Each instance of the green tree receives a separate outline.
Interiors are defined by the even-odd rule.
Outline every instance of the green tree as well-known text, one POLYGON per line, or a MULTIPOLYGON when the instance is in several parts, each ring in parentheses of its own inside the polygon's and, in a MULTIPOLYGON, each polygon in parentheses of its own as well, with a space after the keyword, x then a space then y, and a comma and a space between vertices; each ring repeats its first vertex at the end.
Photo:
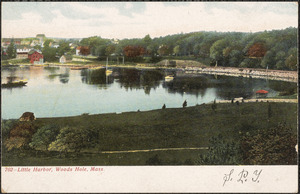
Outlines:
POLYGON ((30 147, 35 149, 38 150, 47 150, 50 143, 54 141, 59 132, 59 128, 57 125, 49 124, 38 129, 36 133, 33 135, 31 143, 29 145, 30 147))
POLYGON ((274 64, 276 64, 274 60, 275 59, 275 55, 274 51, 270 50, 268 51, 267 51, 261 62, 261 67, 265 68, 269 68, 269 69, 273 68, 274 64))
POLYGON ((16 58, 16 50, 15 46, 14 41, 12 38, 11 41, 7 49, 7 53, 8 59, 16 58))
POLYGON ((152 40, 149 34, 147 35, 143 38, 143 41, 145 45, 143 46, 147 46, 145 47, 149 46, 152 40))
POLYGON ((219 62, 223 62, 223 51, 228 45, 228 41, 226 39, 222 39, 217 41, 211 46, 210 51, 210 57, 214 60, 219 62))
POLYGON ((56 140, 51 143, 48 148, 49 151, 70 152, 80 152, 81 149, 86 148, 89 144, 89 140, 88 131, 80 127, 65 127, 61 129, 59 134, 57 135, 56 140))
POLYGON ((71 49, 69 45, 69 42, 64 41, 60 41, 59 44, 59 46, 57 50, 58 56, 61 56, 70 51, 71 49))
POLYGON ((180 51, 180 46, 178 45, 174 47, 173 52, 177 57, 180 51))
POLYGON ((170 50, 169 46, 165 45, 161 45, 158 49, 158 51, 157 51, 160 56, 169 55, 171 53, 170 50))
POLYGON ((243 60, 244 59, 243 54, 241 51, 237 50, 232 50, 229 55, 229 66, 233 67, 237 67, 241 65, 240 64, 243 60))
POLYGON ((291 48, 288 53, 288 56, 286 60, 285 61, 285 65, 291 70, 297 70, 298 63, 297 56, 297 48, 291 48))
POLYGON ((56 57, 57 50, 58 49, 54 48, 48 46, 45 46, 42 51, 42 53, 44 57, 44 61, 49 61, 47 62, 56 61, 58 60, 56 57))
POLYGON ((116 48, 115 45, 111 45, 113 44, 109 45, 108 45, 105 50, 105 55, 108 56, 109 56, 114 53, 116 48))
POLYGON ((42 49, 41 45, 35 45, 33 48, 37 50, 41 50, 42 49))

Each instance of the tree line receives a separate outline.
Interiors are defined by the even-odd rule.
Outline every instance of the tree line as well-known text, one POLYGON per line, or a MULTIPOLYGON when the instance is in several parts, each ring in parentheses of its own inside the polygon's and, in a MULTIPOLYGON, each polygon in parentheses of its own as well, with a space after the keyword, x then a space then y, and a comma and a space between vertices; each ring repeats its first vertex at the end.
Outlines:
MULTIPOLYGON (((90 55, 97 56, 100 61, 104 60, 108 57, 116 56, 117 57, 121 56, 125 57, 126 61, 137 62, 156 63, 163 59, 189 59, 207 63, 207 65, 217 66, 234 67, 263 68, 269 69, 292 70, 297 70, 297 28, 290 27, 282 30, 275 30, 252 33, 232 32, 203 32, 205 31, 168 35, 163 37, 151 38, 149 34, 142 38, 125 39, 119 40, 102 38, 99 36, 95 36, 81 39, 81 41, 67 40, 60 41, 58 49, 50 46, 53 40, 47 39, 44 43, 44 48, 41 48, 45 61, 53 61, 57 60, 57 56, 60 56, 66 53, 75 54, 75 49, 70 48, 69 43, 74 43, 81 47, 80 52, 83 55, 90 55)), ((15 52, 13 42, 8 48, 7 52, 10 58, 15 58, 15 52)))
POLYGON ((113 54, 117 56, 125 56, 127 60, 131 61, 148 62, 155 62, 167 57, 178 58, 189 57, 195 60, 208 59, 210 65, 237 67, 262 68, 289 70, 297 70, 297 28, 290 27, 283 30, 276 30, 252 33, 230 32, 196 32, 181 34, 170 35, 156 38, 151 38, 149 34, 143 38, 125 39, 114 41, 96 36, 82 39, 79 44, 90 48, 90 54, 97 56, 102 59, 113 54))

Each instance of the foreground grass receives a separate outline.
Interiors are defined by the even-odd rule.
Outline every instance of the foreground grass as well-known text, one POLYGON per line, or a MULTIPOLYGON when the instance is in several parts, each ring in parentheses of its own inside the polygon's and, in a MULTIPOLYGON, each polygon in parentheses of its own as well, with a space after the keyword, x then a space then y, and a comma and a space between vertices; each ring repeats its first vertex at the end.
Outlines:
POLYGON ((297 103, 278 103, 254 102, 252 103, 243 103, 239 105, 229 103, 217 104, 216 111, 212 110, 211 104, 206 104, 193 107, 179 108, 141 112, 131 112, 119 114, 84 115, 80 116, 55 118, 39 118, 35 121, 35 125, 42 126, 49 124, 56 124, 60 126, 81 127, 98 131, 99 137, 97 145, 83 150, 79 153, 66 153, 62 155, 56 152, 39 152, 30 150, 14 152, 3 153, 2 165, 145 165, 149 159, 157 156, 161 164, 175 165, 188 163, 195 164, 199 155, 205 152, 205 150, 189 150, 148 152, 105 154, 100 152, 105 151, 140 150, 146 149, 169 148, 208 147, 210 138, 218 135, 222 135, 226 141, 232 141, 239 142, 243 134, 254 130, 256 131, 276 126, 280 122, 284 122, 293 129, 293 134, 297 134, 297 103), (268 109, 269 103, 271 106, 272 116, 268 119, 268 109))

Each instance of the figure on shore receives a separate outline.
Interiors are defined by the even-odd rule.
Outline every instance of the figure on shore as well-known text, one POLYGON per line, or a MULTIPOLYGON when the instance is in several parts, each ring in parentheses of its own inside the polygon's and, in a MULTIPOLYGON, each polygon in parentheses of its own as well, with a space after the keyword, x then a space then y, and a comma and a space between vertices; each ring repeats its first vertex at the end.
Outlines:
POLYGON ((162 107, 162 109, 165 109, 166 107, 165 103, 162 107))
POLYGON ((187 105, 187 101, 185 100, 182 106, 183 106, 184 109, 187 105))

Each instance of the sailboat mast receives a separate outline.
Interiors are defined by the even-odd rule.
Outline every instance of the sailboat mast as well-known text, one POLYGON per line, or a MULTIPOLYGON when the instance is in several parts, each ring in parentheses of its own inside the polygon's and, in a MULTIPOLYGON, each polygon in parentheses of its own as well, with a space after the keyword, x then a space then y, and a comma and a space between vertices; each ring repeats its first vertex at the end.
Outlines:
POLYGON ((108 58, 107 56, 106 65, 106 70, 107 68, 108 62, 108 58))

